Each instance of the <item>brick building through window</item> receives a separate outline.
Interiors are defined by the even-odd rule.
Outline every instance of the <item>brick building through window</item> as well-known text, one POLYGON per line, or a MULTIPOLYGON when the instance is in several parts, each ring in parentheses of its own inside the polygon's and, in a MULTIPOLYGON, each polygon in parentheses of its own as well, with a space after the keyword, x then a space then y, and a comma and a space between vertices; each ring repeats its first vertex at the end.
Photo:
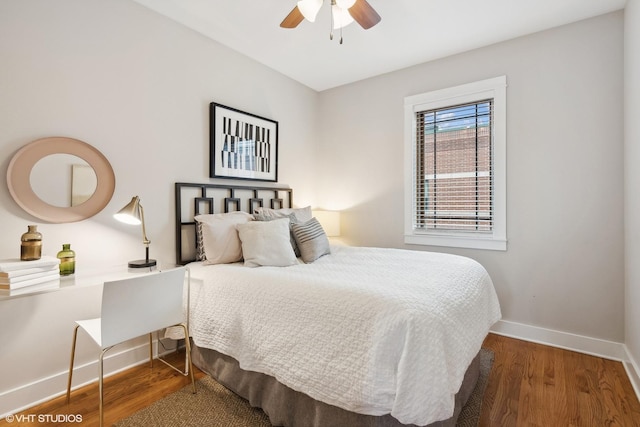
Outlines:
POLYGON ((416 158, 417 162, 416 187, 416 228, 473 231, 492 231, 492 168, 491 143, 492 101, 487 100, 475 103, 416 113, 417 129, 416 158))

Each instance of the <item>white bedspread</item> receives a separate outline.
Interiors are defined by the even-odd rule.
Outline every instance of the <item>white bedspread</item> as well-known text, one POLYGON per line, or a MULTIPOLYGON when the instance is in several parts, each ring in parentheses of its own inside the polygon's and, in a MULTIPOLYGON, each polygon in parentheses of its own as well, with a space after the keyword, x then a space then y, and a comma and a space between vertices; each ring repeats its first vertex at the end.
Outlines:
POLYGON ((455 395, 461 385, 465 371, 478 351, 491 325, 501 318, 500 309, 491 278, 480 264, 468 258, 438 253, 372 248, 332 247, 332 254, 321 258, 314 263, 287 267, 246 268, 239 264, 208 266, 192 265, 192 276, 204 281, 193 280, 191 290, 191 333, 197 346, 213 349, 237 359, 243 369, 271 375, 287 386, 326 403, 359 413, 374 415, 390 414, 403 423, 422 425, 452 417, 455 395))

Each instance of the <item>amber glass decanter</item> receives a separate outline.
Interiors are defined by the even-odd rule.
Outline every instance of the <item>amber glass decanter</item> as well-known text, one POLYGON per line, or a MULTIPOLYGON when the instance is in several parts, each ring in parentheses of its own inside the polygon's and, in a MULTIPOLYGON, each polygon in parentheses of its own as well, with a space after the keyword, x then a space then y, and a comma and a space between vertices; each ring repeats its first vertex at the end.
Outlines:
POLYGON ((28 225, 28 231, 21 236, 21 260, 26 261, 37 260, 41 258, 42 244, 42 234, 37 231, 37 225, 28 225))

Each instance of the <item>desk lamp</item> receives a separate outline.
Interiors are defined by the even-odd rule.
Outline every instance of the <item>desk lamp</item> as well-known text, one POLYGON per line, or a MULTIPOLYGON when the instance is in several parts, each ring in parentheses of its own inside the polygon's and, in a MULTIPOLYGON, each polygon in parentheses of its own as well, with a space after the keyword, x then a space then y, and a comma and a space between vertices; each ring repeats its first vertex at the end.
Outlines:
POLYGON ((146 235, 143 207, 140 203, 140 199, 138 196, 134 196, 130 202, 117 213, 114 214, 114 218, 124 223, 134 225, 142 225, 143 244, 145 245, 145 259, 132 261, 128 263, 128 268, 146 268, 156 266, 156 260, 149 259, 149 248, 150 242, 146 235))

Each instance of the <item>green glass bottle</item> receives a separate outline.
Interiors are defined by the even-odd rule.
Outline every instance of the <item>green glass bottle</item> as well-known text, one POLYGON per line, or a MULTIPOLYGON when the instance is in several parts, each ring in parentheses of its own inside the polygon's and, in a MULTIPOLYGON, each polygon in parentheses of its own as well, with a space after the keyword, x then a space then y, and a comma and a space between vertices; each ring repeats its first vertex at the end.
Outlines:
POLYGON ((63 244, 63 249, 57 253, 57 257, 60 261, 60 274, 63 276, 74 274, 75 270, 75 252, 70 249, 70 244, 63 244))

